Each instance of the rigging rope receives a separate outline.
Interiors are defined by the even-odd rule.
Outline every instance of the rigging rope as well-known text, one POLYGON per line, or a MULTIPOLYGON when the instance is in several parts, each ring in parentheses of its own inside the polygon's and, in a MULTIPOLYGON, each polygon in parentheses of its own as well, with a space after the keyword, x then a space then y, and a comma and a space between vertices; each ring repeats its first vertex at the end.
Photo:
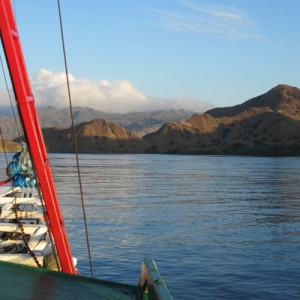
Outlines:
MULTIPOLYGON (((14 119, 16 128, 18 132, 19 138, 22 139, 22 135, 24 138, 24 134, 22 126, 17 121, 17 119, 12 101, 11 96, 8 85, 6 76, 2 59, 1 54, 0 56, 1 66, 6 86, 7 93, 9 98, 14 119)), ((21 221, 20 221, 17 213, 17 209, 15 209, 15 217, 22 234, 22 238, 27 249, 30 255, 31 255, 35 262, 38 267, 42 267, 40 263, 34 253, 31 249, 28 243, 28 240, 25 234, 23 225, 21 221)), ((50 233, 49 235, 50 239, 54 256, 56 263, 58 271, 60 268, 56 252, 54 248, 54 244, 52 235, 50 233)), ((5 154, 6 164, 8 167, 8 161, 6 149, 1 126, 0 128, 0 132, 2 143, 3 151, 5 154)), ((12 190, 15 204, 16 206, 16 201, 17 197, 15 192, 13 188, 12 178, 10 177, 9 176, 9 180, 11 183, 12 190)), ((38 192, 40 196, 40 199, 44 216, 45 218, 46 213, 44 204, 43 203, 40 191, 38 187, 38 192)), ((37 177, 35 172, 34 171, 34 175, 36 182, 38 182, 37 177)), ((47 221, 46 223, 48 231, 49 233, 49 225, 47 221)), ((18 113, 18 119, 20 123, 20 117, 18 113)))
POLYGON ((78 146, 76 138, 76 132, 74 122, 72 104, 71 93, 69 79, 69 75, 67 64, 67 58, 65 46, 62 17, 60 4, 60 0, 57 0, 59 16, 60 26, 61 35, 63 51, 65 69, 67 85, 69 104, 70 114, 71 116, 72 130, 74 142, 76 161, 78 177, 80 190, 81 201, 84 220, 86 238, 88 251, 89 260, 91 277, 93 278, 94 277, 93 272, 92 260, 91 255, 89 239, 88 233, 88 229, 84 202, 82 185, 80 171, 80 167, 78 153, 78 146))
MULTIPOLYGON (((43 213, 52 248, 52 252, 55 260, 56 266, 58 271, 61 271, 61 266, 58 257, 57 251, 54 243, 53 236, 50 230, 50 227, 48 215, 46 211, 46 208, 44 204, 42 195, 38 179, 35 168, 33 170, 34 176, 36 183, 37 190, 43 213)), ((18 118, 19 122, 18 124, 17 119, 12 101, 11 96, 7 82, 6 76, 2 60, 1 53, 0 55, 1 65, 3 74, 5 81, 7 91, 10 102, 13 115, 20 140, 21 143, 23 139, 27 140, 26 139, 23 128, 21 125, 20 115, 18 110, 18 118)), ((23 224, 19 219, 16 208, 15 210, 15 217, 18 224, 20 228, 25 245, 30 255, 32 256, 38 267, 42 267, 41 266, 36 257, 34 253, 31 249, 28 243, 28 240, 26 236, 24 231, 23 224)), ((3 148, 3 152, 5 153, 6 162, 7 166, 9 165, 2 132, 1 127, 0 128, 0 133, 2 141, 3 148)), ((8 182, 10 181, 13 194, 14 198, 15 206, 16 202, 17 196, 13 187, 13 181, 10 175, 8 182)), ((15 18, 16 18, 16 11, 15 0, 14 3, 13 1, 15 18)), ((31 161, 33 161, 30 153, 29 153, 31 161)))
POLYGON ((17 121, 17 120, 14 108, 11 97, 9 89, 5 72, 2 59, 2 57, 0 54, 0 58, 2 70, 5 82, 8 95, 10 101, 11 107, 13 114, 14 119, 17 131, 18 131, 19 138, 22 139, 20 138, 24 135, 23 131, 21 135, 21 130, 19 128, 20 124, 17 121))

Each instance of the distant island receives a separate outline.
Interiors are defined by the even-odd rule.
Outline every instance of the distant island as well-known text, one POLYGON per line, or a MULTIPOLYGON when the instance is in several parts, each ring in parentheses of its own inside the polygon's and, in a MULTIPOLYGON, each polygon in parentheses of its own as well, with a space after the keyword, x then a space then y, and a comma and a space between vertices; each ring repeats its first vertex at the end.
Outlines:
MULTIPOLYGON (((76 125, 76 137, 80 153, 149 153, 172 154, 205 154, 228 155, 258 155, 265 156, 300 155, 300 89, 288 85, 280 84, 264 94, 251 99, 239 105, 222 108, 215 108, 200 114, 184 111, 178 111, 172 110, 168 111, 152 112, 152 131, 150 125, 144 130, 142 125, 145 120, 149 120, 150 113, 139 113, 135 121, 133 115, 127 116, 128 123, 134 128, 133 124, 139 125, 139 130, 132 130, 118 124, 116 119, 112 122, 103 118, 104 114, 93 119, 76 125), (156 116, 168 115, 168 120, 156 129, 155 127, 163 119, 156 116)), ((69 128, 56 127, 49 127, 52 118, 57 121, 58 115, 56 108, 47 108, 53 113, 47 114, 47 121, 42 117, 42 124, 48 123, 43 130, 45 141, 49 152, 56 152, 67 153, 74 152, 72 141, 73 137, 69 128)), ((86 108, 77 113, 82 115, 91 109, 86 108)))

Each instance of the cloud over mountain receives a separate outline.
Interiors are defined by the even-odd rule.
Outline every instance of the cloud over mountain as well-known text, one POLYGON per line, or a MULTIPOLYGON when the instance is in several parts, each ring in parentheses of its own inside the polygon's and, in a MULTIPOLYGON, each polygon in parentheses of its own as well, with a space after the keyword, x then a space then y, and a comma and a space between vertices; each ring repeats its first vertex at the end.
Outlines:
MULTIPOLYGON (((203 111, 211 107, 211 105, 190 99, 179 98, 174 100, 164 99, 158 99, 146 96, 136 88, 128 80, 119 80, 111 82, 105 80, 97 81, 93 81, 85 79, 78 79, 70 74, 69 78, 72 100, 74 106, 89 107, 111 113, 121 113, 167 109, 184 109, 198 111, 203 111)), ((68 94, 66 80, 66 76, 64 72, 55 73, 44 69, 42 69, 31 76, 31 83, 37 106, 53 106, 59 108, 64 108, 69 105, 68 98, 68 94)))

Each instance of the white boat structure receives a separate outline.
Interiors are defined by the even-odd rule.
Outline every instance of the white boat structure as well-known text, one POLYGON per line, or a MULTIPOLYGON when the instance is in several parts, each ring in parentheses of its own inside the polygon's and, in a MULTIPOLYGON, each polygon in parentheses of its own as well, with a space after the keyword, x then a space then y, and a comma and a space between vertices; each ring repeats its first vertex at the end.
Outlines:
POLYGON ((0 222, 11 223, 16 223, 20 222, 24 224, 40 224, 45 223, 43 217, 42 209, 38 204, 36 200, 23 201, 20 199, 22 201, 11 202, 7 203, 2 206, 2 212, 0 218, 0 222))
POLYGON ((0 189, 0 209, 5 204, 13 201, 15 197, 15 195, 19 194, 21 192, 21 188, 19 187, 13 187, 10 185, 6 185, 8 186, 2 186, 0 189))
POLYGON ((16 223, 20 222, 24 224, 45 224, 43 211, 42 206, 39 199, 35 198, 24 198, 15 198, 15 200, 6 203, 2 205, 1 209, 0 220, 0 225, 2 222, 7 223, 16 223))
POLYGON ((40 224, 39 225, 33 224, 23 224, 22 230, 18 224, 6 223, 0 223, 0 260, 15 263, 21 264, 29 266, 36 266, 38 261, 39 266, 48 267, 47 265, 48 259, 52 253, 52 247, 51 242, 49 238, 47 226, 40 224), (27 241, 24 243, 24 234, 27 241), (34 253, 34 256, 33 256, 29 253, 34 253))
MULTIPOLYGON (((16 263, 34 267, 39 266, 49 269, 58 270, 54 262, 53 247, 49 232, 45 220, 43 210, 43 206, 35 188, 26 188, 6 186, 0 188, 0 261, 16 263)), ((77 259, 73 259, 75 263, 77 259)))

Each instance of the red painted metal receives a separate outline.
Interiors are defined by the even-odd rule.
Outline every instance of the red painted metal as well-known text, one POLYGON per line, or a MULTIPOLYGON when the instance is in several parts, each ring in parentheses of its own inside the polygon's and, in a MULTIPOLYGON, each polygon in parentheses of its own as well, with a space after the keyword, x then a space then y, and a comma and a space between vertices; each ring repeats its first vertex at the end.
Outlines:
POLYGON ((11 181, 10 180, 9 178, 5 180, 0 182, 0 186, 2 186, 11 181))
POLYGON ((74 266, 65 228, 51 172, 48 158, 36 111, 34 100, 27 72, 22 50, 18 32, 10 0, 0 0, 0 28, 2 42, 15 95, 18 108, 21 118, 26 138, 28 142, 28 146, 31 152, 33 161, 37 174, 48 215, 48 219, 50 224, 50 229, 53 235, 61 265, 62 271, 67 273, 76 274, 76 270, 74 266))

